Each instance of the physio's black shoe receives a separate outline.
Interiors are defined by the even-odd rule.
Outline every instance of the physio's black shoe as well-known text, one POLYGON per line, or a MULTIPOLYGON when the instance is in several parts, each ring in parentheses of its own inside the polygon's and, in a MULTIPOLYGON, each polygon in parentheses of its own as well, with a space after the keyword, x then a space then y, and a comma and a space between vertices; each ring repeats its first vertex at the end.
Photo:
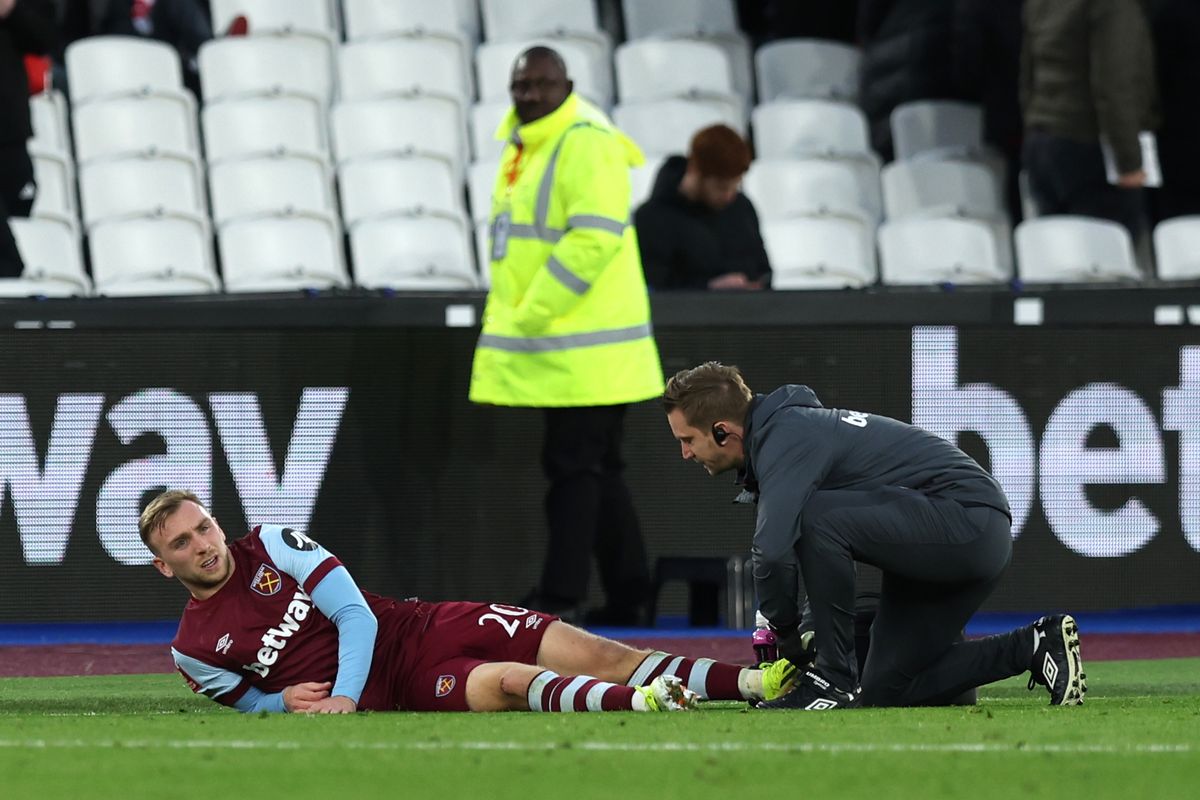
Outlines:
POLYGON ((1077 623, 1071 615, 1054 615, 1040 618, 1033 625, 1034 648, 1030 668, 1031 674, 1028 687, 1031 691, 1038 684, 1047 688, 1050 694, 1050 706, 1082 705, 1087 688, 1080 653, 1080 642, 1077 623))
POLYGON ((843 691, 812 668, 802 671, 796 679, 794 688, 773 700, 760 702, 756 708, 768 710, 806 710, 811 711, 828 710, 859 707, 861 700, 859 691, 843 691))

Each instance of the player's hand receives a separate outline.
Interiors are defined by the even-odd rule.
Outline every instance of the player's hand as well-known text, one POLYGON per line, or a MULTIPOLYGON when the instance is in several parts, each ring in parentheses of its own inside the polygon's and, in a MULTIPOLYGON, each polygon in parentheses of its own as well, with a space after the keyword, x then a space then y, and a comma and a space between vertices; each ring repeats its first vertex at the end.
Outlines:
POLYGON ((1118 177, 1118 185, 1122 188, 1140 188, 1144 186, 1146 179, 1146 174, 1144 170, 1140 169, 1135 171, 1121 174, 1118 177))
POLYGON ((332 682, 306 682, 287 687, 283 690, 283 699, 285 707, 289 712, 308 712, 314 704, 329 698, 329 691, 332 686, 332 682))
POLYGON ((317 714, 351 714, 356 712, 357 708, 355 701, 348 697, 344 696, 331 696, 313 703, 309 707, 304 713, 317 714))

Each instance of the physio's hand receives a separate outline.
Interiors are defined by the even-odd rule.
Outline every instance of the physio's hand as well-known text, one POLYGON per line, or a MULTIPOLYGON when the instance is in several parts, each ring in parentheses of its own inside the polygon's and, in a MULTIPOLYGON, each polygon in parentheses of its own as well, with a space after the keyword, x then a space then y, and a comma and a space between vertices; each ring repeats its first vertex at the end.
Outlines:
POLYGON ((12 11, 16 3, 16 0, 0 0, 0 19, 7 18, 12 11))
POLYGON ((1144 170, 1140 169, 1139 170, 1118 175, 1118 185, 1122 188, 1140 188, 1144 186, 1146 178, 1146 174, 1144 170))
POLYGON ((283 692, 283 699, 285 707, 289 712, 308 712, 314 704, 329 698, 329 691, 332 686, 332 682, 306 682, 286 687, 283 692))
POLYGON ((745 273, 735 272, 721 275, 711 279, 708 283, 708 288, 712 290, 743 289, 756 288, 747 278, 745 273))
POLYGON ((304 713, 317 714, 351 714, 356 712, 357 708, 355 701, 348 697, 335 695, 316 702, 310 705, 304 713))

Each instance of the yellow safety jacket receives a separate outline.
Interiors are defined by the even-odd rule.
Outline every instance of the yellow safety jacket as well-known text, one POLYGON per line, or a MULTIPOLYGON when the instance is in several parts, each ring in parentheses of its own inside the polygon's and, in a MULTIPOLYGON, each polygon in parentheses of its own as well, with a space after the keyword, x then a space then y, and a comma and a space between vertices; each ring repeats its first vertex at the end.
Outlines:
POLYGON ((664 389, 661 365, 651 329, 648 296, 630 211, 629 168, 645 161, 639 149, 596 108, 572 93, 554 113, 522 126, 511 108, 495 137, 507 140, 493 193, 489 240, 491 283, 472 371, 470 398, 474 402, 507 406, 560 407, 611 405, 640 401, 660 395, 664 389))

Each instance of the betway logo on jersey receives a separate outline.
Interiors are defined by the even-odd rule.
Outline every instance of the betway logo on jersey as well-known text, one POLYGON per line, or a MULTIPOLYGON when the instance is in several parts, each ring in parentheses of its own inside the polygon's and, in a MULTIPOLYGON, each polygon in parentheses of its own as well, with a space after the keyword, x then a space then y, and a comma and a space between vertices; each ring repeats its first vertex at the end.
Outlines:
MULTIPOLYGON (((95 521, 100 544, 115 561, 128 566, 149 564, 153 557, 138 536, 138 519, 143 496, 167 486, 194 491, 205 504, 211 504, 214 465, 222 460, 214 451, 214 440, 221 450, 248 519, 268 519, 294 529, 307 529, 349 395, 347 387, 311 387, 303 388, 281 470, 276 464, 258 396, 250 392, 213 393, 197 398, 170 388, 143 389, 121 398, 105 411, 107 397, 97 393, 66 393, 58 397, 45 447, 35 438, 25 395, 0 393, 0 513, 14 514, 26 565, 51 566, 63 562, 97 438, 115 438, 132 451, 145 452, 146 439, 161 441, 152 455, 128 460, 109 472, 96 494, 95 521), (112 431, 100 431, 102 418, 112 431), (206 399, 211 415, 211 425, 203 403, 206 399), (13 510, 2 508, 9 497, 13 510)), ((39 408, 32 418, 41 420, 48 416, 39 408)))
POLYGON ((263 646, 257 653, 257 659, 254 663, 245 665, 244 669, 265 677, 269 674, 271 668, 277 661, 281 652, 299 629, 311 610, 311 599, 303 590, 297 590, 289 604, 282 620, 278 626, 270 628, 261 638, 263 646))

